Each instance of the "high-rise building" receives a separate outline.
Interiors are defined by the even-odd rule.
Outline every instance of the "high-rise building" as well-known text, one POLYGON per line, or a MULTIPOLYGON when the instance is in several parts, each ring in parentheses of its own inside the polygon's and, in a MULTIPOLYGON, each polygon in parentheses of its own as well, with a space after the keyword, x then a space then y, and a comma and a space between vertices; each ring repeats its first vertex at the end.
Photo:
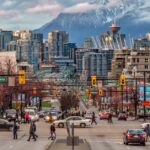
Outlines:
POLYGON ((63 49, 62 56, 63 56, 71 58, 71 55, 73 51, 76 47, 76 44, 74 43, 67 43, 63 45, 63 49))
POLYGON ((76 70, 77 74, 79 74, 79 76, 82 72, 83 65, 82 60, 83 62, 83 56, 87 53, 93 52, 97 52, 100 50, 96 49, 91 49, 77 48, 75 52, 76 57, 75 55, 76 70))
POLYGON ((68 33, 67 33, 64 31, 54 30, 56 31, 49 32, 48 35, 48 41, 50 53, 50 56, 63 56, 63 45, 67 43, 68 43, 68 33))
POLYGON ((147 33, 145 38, 139 39, 135 39, 133 45, 133 49, 137 50, 146 49, 150 49, 150 33, 147 33))
POLYGON ((85 53, 82 60, 82 66, 83 64, 82 71, 82 77, 85 77, 85 79, 91 79, 89 78, 93 75, 96 75, 98 79, 99 78, 107 77, 108 72, 107 65, 107 58, 106 54, 104 54, 100 52, 97 53, 91 52, 88 53, 85 53))
POLYGON ((90 48, 88 49, 94 48, 94 45, 91 37, 87 37, 86 39, 85 37, 83 44, 83 48, 90 48))
POLYGON ((0 32, 0 51, 6 51, 7 47, 7 44, 11 41, 13 40, 13 32, 11 31, 5 31, 1 29, 0 32))

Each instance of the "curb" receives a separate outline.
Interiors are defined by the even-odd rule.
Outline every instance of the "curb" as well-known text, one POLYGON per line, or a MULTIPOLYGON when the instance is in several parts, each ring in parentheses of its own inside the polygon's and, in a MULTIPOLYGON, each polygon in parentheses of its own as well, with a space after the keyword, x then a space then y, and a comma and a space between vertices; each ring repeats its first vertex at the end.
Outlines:
POLYGON ((55 141, 50 141, 46 146, 45 150, 49 150, 51 148, 55 141))
POLYGON ((92 150, 91 146, 87 140, 85 139, 84 139, 86 144, 88 145, 89 149, 90 150, 92 150))

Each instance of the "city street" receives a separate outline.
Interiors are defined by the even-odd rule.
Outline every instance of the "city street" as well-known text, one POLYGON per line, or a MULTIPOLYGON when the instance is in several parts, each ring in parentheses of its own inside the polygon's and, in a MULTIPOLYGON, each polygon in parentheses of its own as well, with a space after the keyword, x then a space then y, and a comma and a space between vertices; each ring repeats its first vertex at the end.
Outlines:
MULTIPOLYGON (((99 121, 101 120, 97 119, 98 123, 98 125, 92 125, 91 127, 85 128, 75 128, 75 135, 87 140, 91 146, 91 150, 99 150, 100 148, 103 150, 118 150, 122 149, 123 150, 127 150, 131 149, 132 150, 136 149, 145 150, 150 149, 150 142, 146 143, 146 146, 133 145, 129 145, 127 146, 123 144, 122 138, 123 132, 124 132, 129 128, 138 128, 139 126, 142 122, 136 121, 117 121, 116 119, 112 120, 115 122, 112 124, 108 124, 106 120, 99 121)), ((4 132, 0 131, 0 150, 4 150, 8 149, 15 150, 27 150, 25 149, 31 150, 35 150, 33 149, 40 150, 45 149, 51 142, 48 138, 49 134, 49 130, 50 124, 45 122, 41 119, 37 124, 37 133, 39 137, 36 142, 31 139, 30 143, 27 141, 29 134, 28 135, 29 129, 29 125, 27 124, 22 124, 19 133, 19 139, 15 141, 12 138, 12 133, 9 131, 4 132)), ((57 128, 56 131, 57 135, 57 139, 62 139, 66 138, 67 134, 67 132, 65 128, 57 128)))

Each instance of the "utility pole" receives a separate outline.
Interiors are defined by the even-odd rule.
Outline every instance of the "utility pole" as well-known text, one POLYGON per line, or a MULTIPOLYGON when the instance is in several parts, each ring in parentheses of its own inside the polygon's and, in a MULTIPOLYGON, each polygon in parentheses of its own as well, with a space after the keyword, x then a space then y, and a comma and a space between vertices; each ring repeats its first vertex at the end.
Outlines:
POLYGON ((122 97, 121 108, 122 113, 123 111, 123 85, 121 85, 121 91, 122 97))
POLYGON ((137 96, 138 98, 137 93, 138 95, 137 90, 137 78, 135 78, 135 83, 136 81, 135 86, 135 91, 134 95, 135 93, 134 97, 135 107, 135 120, 137 116, 137 96))
MULTIPOLYGON (((146 74, 144 70, 144 104, 146 101, 146 74)), ((146 109, 144 105, 144 122, 146 119, 146 109)))

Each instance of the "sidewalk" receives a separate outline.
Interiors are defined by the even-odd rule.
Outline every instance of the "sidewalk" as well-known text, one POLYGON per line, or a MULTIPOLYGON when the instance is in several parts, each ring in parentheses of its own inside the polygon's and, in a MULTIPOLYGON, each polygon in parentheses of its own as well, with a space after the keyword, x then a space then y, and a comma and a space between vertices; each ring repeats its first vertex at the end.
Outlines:
MULTIPOLYGON (((13 138, 13 132, 11 131, 1 131, 0 134, 0 140, 12 140, 13 138)), ((18 139, 20 139, 20 140, 25 136, 25 132, 23 131, 19 131, 17 132, 18 134, 18 139)))
MULTIPOLYGON (((72 148, 72 146, 67 146, 66 141, 66 139, 58 139, 52 143, 47 150, 71 150, 72 148)), ((79 145, 78 146, 74 146, 74 150, 91 150, 91 148, 87 141, 84 139, 80 139, 79 145)))

